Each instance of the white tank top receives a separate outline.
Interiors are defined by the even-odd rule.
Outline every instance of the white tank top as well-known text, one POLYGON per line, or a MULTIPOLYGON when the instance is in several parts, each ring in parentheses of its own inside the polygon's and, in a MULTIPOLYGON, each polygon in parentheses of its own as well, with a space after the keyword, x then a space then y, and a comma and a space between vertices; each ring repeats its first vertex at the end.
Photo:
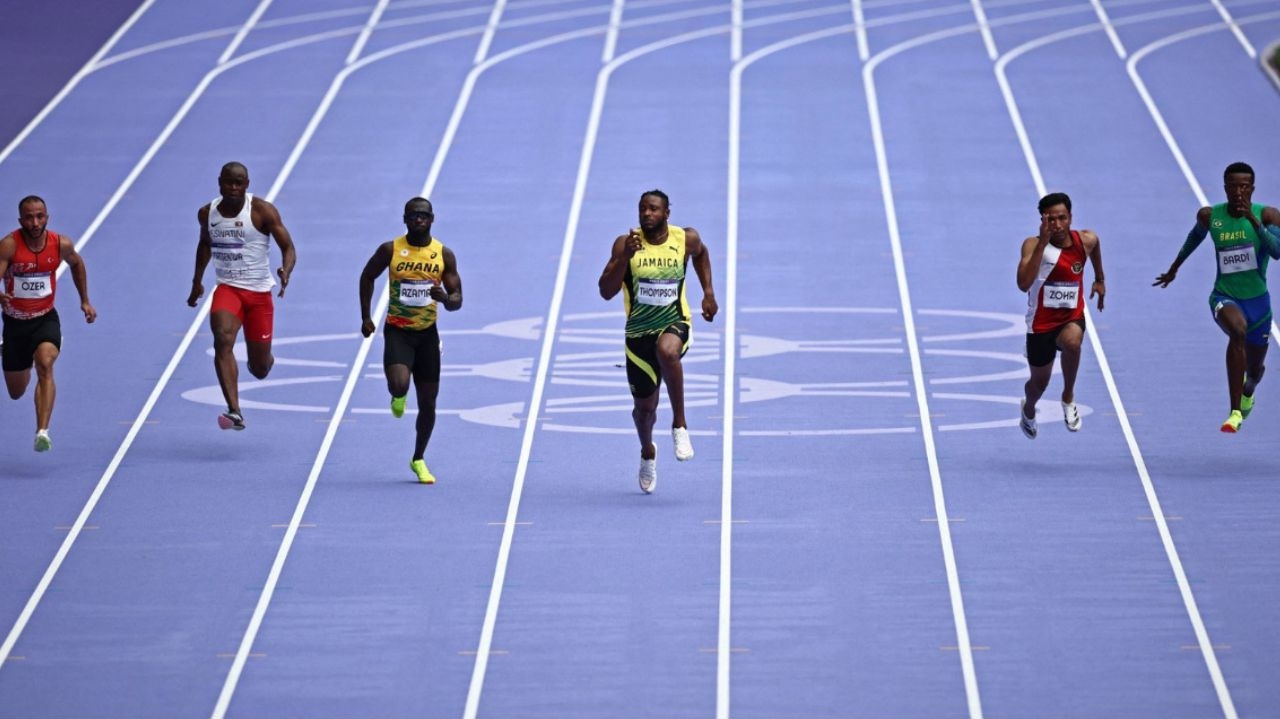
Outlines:
POLYGON ((243 208, 236 217, 226 218, 220 214, 217 207, 222 198, 216 198, 209 204, 208 229, 212 247, 212 258, 218 282, 250 291, 270 291, 275 284, 270 268, 269 247, 269 237, 258 230, 251 222, 252 194, 246 193, 243 208))

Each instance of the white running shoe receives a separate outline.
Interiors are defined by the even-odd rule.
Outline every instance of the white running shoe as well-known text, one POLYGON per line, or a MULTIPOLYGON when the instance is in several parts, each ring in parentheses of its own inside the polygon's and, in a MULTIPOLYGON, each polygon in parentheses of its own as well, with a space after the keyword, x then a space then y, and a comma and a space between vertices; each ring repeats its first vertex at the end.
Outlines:
POLYGON ((691 443, 690 436, 687 429, 682 427, 676 427, 672 429, 672 436, 675 456, 678 461, 685 461, 694 457, 694 451, 691 443))
POLYGON ((1035 439, 1038 431, 1035 418, 1030 418, 1025 415, 1025 397, 1021 402, 1021 412, 1020 427, 1024 435, 1029 439, 1035 439))
POLYGON ((38 430, 35 436, 34 445, 34 450, 37 452, 44 452, 51 449, 51 439, 47 430, 38 430))
POLYGON ((1074 432, 1079 431, 1082 425, 1082 419, 1077 407, 1074 402, 1061 402, 1064 415, 1064 421, 1069 431, 1074 432))
POLYGON ((655 459, 647 459, 641 458, 638 480, 640 488, 645 494, 651 494, 656 487, 657 480, 656 463, 656 445, 651 445, 655 453, 655 459))

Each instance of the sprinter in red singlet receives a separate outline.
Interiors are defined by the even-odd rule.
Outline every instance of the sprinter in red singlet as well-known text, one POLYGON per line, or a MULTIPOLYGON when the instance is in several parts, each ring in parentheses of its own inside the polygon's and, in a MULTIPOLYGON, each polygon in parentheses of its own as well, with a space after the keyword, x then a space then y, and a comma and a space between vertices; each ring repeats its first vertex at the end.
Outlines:
POLYGON ((1062 372, 1064 384, 1060 400, 1068 431, 1075 432, 1081 428, 1081 417, 1074 401, 1074 386, 1079 366, 1081 346, 1085 329, 1085 301, 1083 295, 1083 272, 1086 258, 1092 263, 1094 275, 1089 298, 1097 297, 1097 309, 1103 311, 1105 295, 1105 279, 1098 236, 1090 230, 1071 231, 1071 199, 1064 193, 1051 193, 1041 199, 1038 206, 1041 217, 1039 234, 1024 240, 1017 272, 1017 287, 1028 294, 1026 354, 1031 376, 1025 385, 1020 422, 1021 431, 1031 440, 1037 436, 1036 404, 1047 388, 1057 352, 1062 351, 1062 372))
POLYGON ((256 378, 265 379, 272 368, 273 304, 271 290, 275 283, 270 270, 269 236, 274 239, 282 254, 282 266, 276 270, 280 285, 278 296, 283 297, 296 261, 296 254, 291 236, 272 203, 248 193, 249 175, 243 163, 231 162, 222 167, 218 180, 220 196, 197 210, 200 232, 191 291, 187 300, 188 306, 195 307, 205 291, 201 281, 208 263, 213 259, 217 280, 210 315, 210 325, 214 335, 215 369, 228 410, 217 417, 221 429, 243 430, 245 426, 238 399, 238 369, 234 354, 235 340, 243 325, 249 372, 256 378))
POLYGON ((37 381, 35 393, 36 431, 34 448, 38 452, 50 450, 52 443, 48 431, 56 393, 53 366, 60 352, 61 328, 55 305, 57 270, 63 260, 67 263, 80 298, 80 307, 88 323, 93 323, 97 315, 89 300, 85 265, 70 238, 47 229, 47 205, 42 198, 32 195, 19 201, 19 229, 0 239, 0 275, 3 279, 0 301, 3 312, 3 344, 0 350, 6 385, 11 398, 16 400, 22 397, 29 383, 32 365, 36 367, 37 381))

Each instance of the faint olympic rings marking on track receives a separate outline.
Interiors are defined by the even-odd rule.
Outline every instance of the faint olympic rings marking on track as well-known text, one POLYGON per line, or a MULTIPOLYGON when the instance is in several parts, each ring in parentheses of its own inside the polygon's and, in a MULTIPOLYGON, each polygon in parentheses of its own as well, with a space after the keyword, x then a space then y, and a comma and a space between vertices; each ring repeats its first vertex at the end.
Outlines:
MULTIPOLYGON (((635 430, 625 422, 632 405, 626 389, 619 347, 619 315, 614 311, 565 315, 551 375, 556 386, 595 388, 597 393, 547 399, 542 429, 583 433, 624 434, 635 430), (609 426, 584 420, 602 414, 621 421, 609 426)), ((933 318, 960 328, 977 325, 971 330, 927 334, 921 337, 925 356, 1004 364, 1011 367, 992 372, 929 378, 928 385, 939 388, 992 382, 1021 381, 1026 377, 1025 358, 1017 351, 937 347, 943 343, 996 341, 1005 347, 1020 346, 1025 330, 1022 315, 960 310, 920 310, 921 319, 933 318)), ((296 392, 284 401, 253 400, 252 395, 274 388, 342 382, 348 366, 346 362, 278 355, 282 348, 360 340, 357 332, 278 338, 274 344, 277 368, 298 368, 321 374, 243 382, 240 387, 242 409, 329 413, 332 407, 305 401, 316 392, 296 392)), ((908 379, 874 379, 834 382, 796 382, 746 373, 739 377, 740 402, 743 406, 796 398, 848 397, 906 399, 911 397, 908 379)), ((904 354, 903 338, 890 336, 852 339, 793 339, 746 332, 739 337, 739 355, 745 366, 762 360, 811 354, 904 354)), ((713 407, 719 402, 721 334, 699 327, 684 363, 687 407, 713 407), (711 371, 697 371, 710 365, 711 371)), ((534 359, 531 354, 468 365, 447 360, 441 378, 477 378, 525 386, 531 378, 534 359)), ((438 410, 440 415, 453 415, 472 423, 513 429, 521 426, 527 400, 521 399, 469 408, 438 410)), ((541 338, 541 317, 526 317, 494 323, 479 329, 441 330, 445 339, 480 336, 535 342, 541 338)), ((897 426, 740 429, 742 436, 844 436, 918 432, 915 423, 897 426)), ((891 320, 899 311, 889 308, 830 307, 744 308, 745 315, 879 315, 891 320)), ((1018 405, 1019 395, 974 392, 931 392, 932 399, 949 402, 1018 405)), ((936 425, 940 432, 1014 427, 1018 420, 1014 417, 936 425)), ((215 406, 224 404, 219 387, 213 384, 186 390, 181 396, 188 401, 215 406)), ((370 363, 364 379, 383 382, 380 362, 370 363)), ((386 407, 351 407, 352 414, 385 414, 386 407)), ((239 362, 246 360, 242 342, 234 349, 239 362)), ((1081 415, 1092 414, 1092 407, 1080 404, 1081 415)))

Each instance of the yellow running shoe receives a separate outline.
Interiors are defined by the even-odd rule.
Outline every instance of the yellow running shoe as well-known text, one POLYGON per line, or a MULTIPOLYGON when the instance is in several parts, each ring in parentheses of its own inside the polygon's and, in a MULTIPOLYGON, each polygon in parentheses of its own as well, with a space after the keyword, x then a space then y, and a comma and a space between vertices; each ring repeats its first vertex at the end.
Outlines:
POLYGON ((400 418, 404 415, 405 411, 407 396, 392 397, 390 406, 393 417, 400 418))
POLYGON ((1244 419, 1241 411, 1236 410, 1232 410, 1229 416, 1221 427, 1221 432, 1232 433, 1236 433, 1239 429, 1244 419))
POLYGON ((1242 418, 1247 419, 1253 408, 1254 404, 1254 396, 1241 394, 1240 411, 1242 418))
POLYGON ((429 470, 424 460, 420 459, 415 459, 410 462, 410 468, 415 474, 419 482, 425 484, 433 484, 437 481, 435 477, 429 470))

